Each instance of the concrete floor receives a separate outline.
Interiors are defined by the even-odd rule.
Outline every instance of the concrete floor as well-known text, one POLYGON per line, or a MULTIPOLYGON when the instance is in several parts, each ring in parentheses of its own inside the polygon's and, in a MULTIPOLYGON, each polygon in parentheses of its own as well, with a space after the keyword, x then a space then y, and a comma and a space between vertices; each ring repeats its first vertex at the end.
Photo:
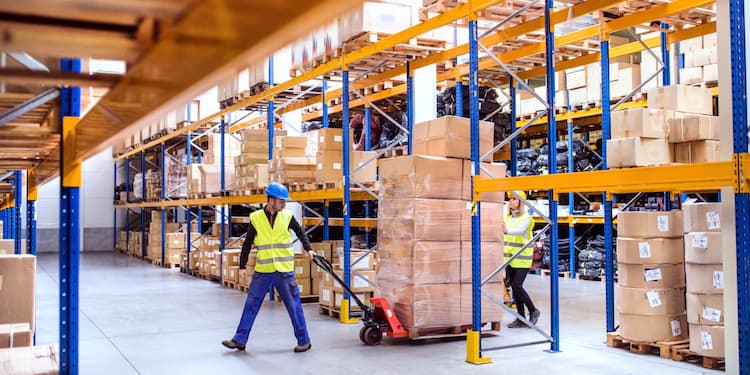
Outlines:
MULTIPOLYGON (((266 302, 256 322, 246 352, 229 352, 220 345, 220 340, 232 337, 246 296, 238 291, 220 287, 214 283, 187 276, 173 270, 160 269, 130 257, 108 253, 90 253, 82 255, 80 293, 80 374, 212 374, 229 373, 258 374, 311 374, 315 373, 342 374, 368 373, 373 374, 413 373, 452 374, 456 373, 563 374, 685 374, 716 373, 695 365, 660 359, 656 356, 632 354, 624 350, 605 346, 604 292, 603 283, 561 278, 561 353, 550 354, 543 351, 548 346, 540 345, 490 352, 493 363, 481 366, 465 364, 465 343, 461 341, 408 343, 385 340, 379 347, 365 347, 358 339, 359 325, 342 325, 327 316, 318 315, 317 304, 306 305, 305 310, 313 346, 310 352, 295 355, 291 350, 296 343, 286 311, 281 303, 266 302)), ((44 254, 39 257, 37 284, 37 343, 42 344, 58 342, 58 256, 44 254)), ((530 293, 543 313, 540 325, 548 329, 548 279, 532 275, 527 282, 530 293)), ((528 330, 504 330, 493 337, 482 340, 485 347, 538 340, 539 336, 528 330)))

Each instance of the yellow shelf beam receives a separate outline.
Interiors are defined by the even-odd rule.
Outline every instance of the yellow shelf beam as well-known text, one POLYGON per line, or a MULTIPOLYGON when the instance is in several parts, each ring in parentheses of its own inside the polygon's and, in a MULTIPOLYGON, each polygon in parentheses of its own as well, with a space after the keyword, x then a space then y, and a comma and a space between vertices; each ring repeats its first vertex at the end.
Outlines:
MULTIPOLYGON (((119 203, 115 204, 115 208, 150 208, 159 209, 171 207, 186 206, 206 206, 229 205, 252 204, 261 204, 267 201, 266 195, 262 194, 257 195, 213 197, 207 198, 170 200, 145 202, 123 203, 119 203)), ((307 202, 330 201, 338 201, 343 200, 343 189, 329 189, 325 190, 294 192, 290 192, 290 201, 307 202)), ((351 191, 351 200, 372 200, 373 198, 369 193, 362 191, 351 191)))
MULTIPOLYGON (((368 230, 377 228, 377 218, 351 218, 350 221, 352 227, 364 228, 368 230)), ((303 220, 303 225, 308 226, 315 225, 319 223, 322 223, 322 219, 315 217, 304 217, 303 220)), ((343 227, 343 218, 328 218, 329 226, 343 227)))
POLYGON ((733 186, 737 190, 747 190, 747 177, 750 177, 750 154, 736 154, 731 161, 645 167, 559 174, 492 179, 484 179, 477 177, 475 181, 476 192, 484 192, 521 190, 553 190, 554 194, 573 192, 586 193, 607 192, 607 194, 619 194, 643 192, 669 192, 673 193, 715 191, 726 186, 733 186))

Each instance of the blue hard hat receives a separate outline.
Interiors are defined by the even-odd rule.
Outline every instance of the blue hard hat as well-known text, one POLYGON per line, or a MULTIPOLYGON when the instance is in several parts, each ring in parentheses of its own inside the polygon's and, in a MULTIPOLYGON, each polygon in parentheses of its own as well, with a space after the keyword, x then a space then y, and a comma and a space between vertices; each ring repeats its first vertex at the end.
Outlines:
POLYGON ((267 188, 266 187, 265 193, 267 196, 279 199, 289 200, 288 189, 284 185, 277 182, 271 182, 267 188))

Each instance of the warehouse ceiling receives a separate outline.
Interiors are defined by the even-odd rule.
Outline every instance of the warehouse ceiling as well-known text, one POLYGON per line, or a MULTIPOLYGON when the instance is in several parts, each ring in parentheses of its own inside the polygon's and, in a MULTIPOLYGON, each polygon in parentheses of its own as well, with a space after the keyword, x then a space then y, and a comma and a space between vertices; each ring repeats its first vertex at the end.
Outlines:
POLYGON ((257 0, 116 0, 0 0, 0 123, 0 174, 13 169, 35 169, 35 183, 41 184, 56 176, 59 169, 59 93, 56 88, 74 86, 83 87, 82 109, 91 106, 78 125, 77 152, 83 159, 111 145, 126 128, 137 128, 168 106, 181 101, 185 102, 211 86, 222 76, 248 62, 261 59, 300 35, 311 32, 314 27, 348 10, 362 0, 294 0, 270 2, 257 0), (88 74, 89 59, 120 60, 126 63, 126 74, 88 74), (61 58, 82 58, 82 74, 60 72, 61 58), (104 92, 97 104, 87 102, 104 92), (90 95, 96 89, 99 94, 90 95))

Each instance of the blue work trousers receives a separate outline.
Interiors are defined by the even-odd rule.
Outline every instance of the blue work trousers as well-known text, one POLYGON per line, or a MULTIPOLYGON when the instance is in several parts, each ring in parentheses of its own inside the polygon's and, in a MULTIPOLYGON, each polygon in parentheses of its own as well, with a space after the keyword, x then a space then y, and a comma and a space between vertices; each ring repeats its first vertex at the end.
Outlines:
POLYGON ((246 344, 248 340, 250 332, 270 285, 273 285, 280 295, 287 310, 293 326, 295 336, 299 345, 303 345, 310 342, 307 330, 301 302, 299 289, 293 272, 280 273, 282 272, 264 273, 254 272, 249 288, 248 294, 241 318, 240 322, 233 340, 239 343, 246 344))

